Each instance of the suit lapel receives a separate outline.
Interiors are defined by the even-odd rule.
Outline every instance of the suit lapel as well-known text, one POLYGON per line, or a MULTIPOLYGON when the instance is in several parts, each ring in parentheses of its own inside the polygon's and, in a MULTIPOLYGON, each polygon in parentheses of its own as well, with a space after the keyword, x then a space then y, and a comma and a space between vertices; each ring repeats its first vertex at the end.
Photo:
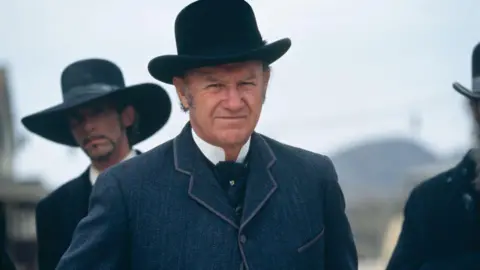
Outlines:
POLYGON ((276 158, 273 152, 265 140, 261 135, 254 133, 251 139, 251 145, 249 161, 249 175, 247 180, 247 184, 244 203, 244 207, 241 225, 239 226, 241 231, 259 212, 275 191, 277 188, 277 184, 270 170, 276 160, 276 158))
POLYGON ((192 137, 190 124, 187 124, 178 137, 173 140, 174 154, 174 159, 175 169, 179 172, 189 176, 189 182, 188 193, 189 197, 204 207, 208 210, 234 227, 238 229, 238 225, 235 221, 235 212, 229 204, 225 193, 220 186, 213 173, 204 160, 202 154, 194 142, 192 137))

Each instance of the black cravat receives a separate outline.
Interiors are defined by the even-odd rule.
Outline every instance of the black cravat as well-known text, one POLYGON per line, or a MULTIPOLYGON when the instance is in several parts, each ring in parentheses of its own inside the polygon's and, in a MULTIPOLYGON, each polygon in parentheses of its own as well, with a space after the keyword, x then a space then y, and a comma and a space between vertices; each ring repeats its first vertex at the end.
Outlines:
POLYGON ((248 173, 248 169, 246 164, 229 161, 223 161, 225 162, 220 162, 215 165, 214 170, 218 178, 221 187, 227 192, 230 202, 233 207, 241 206, 245 194, 246 178, 248 173))
POLYGON ((230 161, 225 161, 217 163, 214 168, 219 178, 220 184, 224 190, 228 191, 231 186, 235 186, 239 180, 245 176, 246 172, 246 166, 243 164, 230 161))

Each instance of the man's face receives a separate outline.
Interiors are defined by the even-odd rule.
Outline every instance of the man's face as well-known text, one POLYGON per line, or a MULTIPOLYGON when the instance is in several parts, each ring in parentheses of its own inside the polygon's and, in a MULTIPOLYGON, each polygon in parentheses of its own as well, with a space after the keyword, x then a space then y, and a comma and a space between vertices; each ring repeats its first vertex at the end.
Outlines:
POLYGON ((246 142, 253 131, 259 119, 270 75, 269 71, 264 69, 261 62, 252 61, 212 67, 206 67, 193 70, 183 78, 175 77, 173 81, 183 107, 189 109, 190 121, 197 134, 207 141, 220 147, 227 148, 242 145, 246 142))
POLYGON ((134 116, 134 112, 131 106, 126 107, 120 114, 112 103, 102 102, 96 102, 80 107, 74 110, 70 113, 68 118, 72 133, 77 143, 90 158, 92 160, 100 161, 108 159, 117 149, 120 143, 127 141, 126 134, 126 128, 133 124, 134 116))

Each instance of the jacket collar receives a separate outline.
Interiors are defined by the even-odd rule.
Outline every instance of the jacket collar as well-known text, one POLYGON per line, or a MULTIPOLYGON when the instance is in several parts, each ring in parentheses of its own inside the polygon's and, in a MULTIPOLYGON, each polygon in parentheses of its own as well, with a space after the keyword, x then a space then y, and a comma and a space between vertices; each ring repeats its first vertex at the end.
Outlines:
POLYGON ((247 180, 247 185, 243 209, 243 214, 240 223, 236 222, 235 211, 229 204, 226 196, 214 176, 211 170, 202 159, 202 154, 196 145, 193 139, 190 124, 188 123, 177 137, 173 141, 173 145, 174 165, 176 170, 181 173, 189 176, 189 182, 188 195, 194 200, 234 227, 241 230, 254 218, 273 194, 277 188, 277 183, 271 171, 271 167, 276 163, 276 156, 262 135, 258 134, 254 132, 251 137, 249 160, 250 171, 247 180))
POLYGON ((455 179, 457 179, 463 181, 470 182, 475 178, 476 174, 476 163, 474 159, 473 158, 473 150, 469 150, 464 156, 462 160, 454 167, 454 173, 455 179))

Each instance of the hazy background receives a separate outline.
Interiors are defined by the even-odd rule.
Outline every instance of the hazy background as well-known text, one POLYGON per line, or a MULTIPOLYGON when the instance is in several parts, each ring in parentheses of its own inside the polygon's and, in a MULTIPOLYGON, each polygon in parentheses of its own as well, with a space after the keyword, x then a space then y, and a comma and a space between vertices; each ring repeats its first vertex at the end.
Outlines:
MULTIPOLYGON (((260 123, 257 130, 286 143, 333 156, 348 201, 390 194, 403 179, 402 171, 408 167, 459 157, 469 147, 470 123, 463 99, 450 85, 457 80, 470 87, 470 59, 473 46, 480 40, 478 18, 479 0, 450 1, 446 0, 299 0, 293 1, 251 0, 262 34, 269 42, 289 36, 293 43, 291 50, 273 66, 273 75, 260 123), (390 166, 391 170, 362 176, 359 172, 389 167, 388 162, 411 160, 403 166, 390 166), (345 158, 341 154, 353 147, 373 144, 378 150, 369 149, 345 158), (370 161, 361 165, 358 160, 370 161), (354 190, 362 186, 362 192, 354 190)), ((15 158, 15 170, 20 176, 39 175, 50 190, 83 172, 88 164, 87 158, 79 151, 54 144, 29 133, 19 123, 21 117, 61 102, 60 73, 66 65, 81 58, 98 57, 113 60, 122 68, 128 84, 153 80, 146 68, 148 61, 158 55, 176 53, 173 26, 177 13, 191 1, 109 0, 56 1, 52 0, 0 0, 0 62, 9 68, 10 87, 13 91, 14 113, 17 133, 28 140, 15 158)), ((171 119, 164 129, 136 148, 145 151, 175 136, 187 121, 187 116, 174 106, 171 119)), ((175 105, 179 102, 171 86, 165 85, 175 105)))

